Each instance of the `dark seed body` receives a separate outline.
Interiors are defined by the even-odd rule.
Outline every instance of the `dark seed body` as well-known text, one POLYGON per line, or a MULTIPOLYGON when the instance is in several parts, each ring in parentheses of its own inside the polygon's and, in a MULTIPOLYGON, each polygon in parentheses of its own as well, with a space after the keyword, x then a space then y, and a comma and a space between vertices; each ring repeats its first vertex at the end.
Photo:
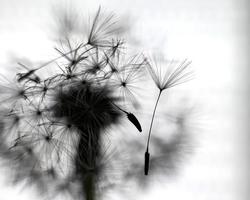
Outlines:
POLYGON ((149 152, 146 151, 145 154, 145 159, 144 172, 145 175, 148 175, 149 167, 149 162, 150 156, 149 152))
POLYGON ((127 115, 128 119, 132 122, 130 123, 133 123, 137 129, 141 132, 142 132, 142 129, 140 124, 138 120, 132 113, 128 113, 127 115))

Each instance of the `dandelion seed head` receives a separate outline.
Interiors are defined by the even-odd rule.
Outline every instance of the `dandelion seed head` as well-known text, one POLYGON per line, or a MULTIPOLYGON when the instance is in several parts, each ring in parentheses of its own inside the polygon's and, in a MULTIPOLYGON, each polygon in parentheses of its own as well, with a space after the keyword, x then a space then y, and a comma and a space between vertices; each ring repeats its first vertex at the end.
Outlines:
POLYGON ((113 104, 115 102, 115 98, 112 95, 111 91, 106 87, 97 86, 85 80, 84 83, 86 84, 79 83, 77 87, 70 87, 61 92, 58 93, 55 98, 55 105, 52 107, 55 117, 64 118, 66 119, 68 123, 73 125, 81 130, 87 131, 87 130, 104 128, 109 125, 117 122, 121 113, 113 104))
POLYGON ((155 84, 160 91, 162 91, 176 86, 184 83, 193 79, 194 77, 194 73, 190 67, 191 61, 186 60, 188 59, 182 60, 173 60, 175 59, 170 60, 164 59, 160 59, 160 64, 158 61, 155 56, 155 58, 151 59, 147 59, 147 64, 148 70, 155 84))

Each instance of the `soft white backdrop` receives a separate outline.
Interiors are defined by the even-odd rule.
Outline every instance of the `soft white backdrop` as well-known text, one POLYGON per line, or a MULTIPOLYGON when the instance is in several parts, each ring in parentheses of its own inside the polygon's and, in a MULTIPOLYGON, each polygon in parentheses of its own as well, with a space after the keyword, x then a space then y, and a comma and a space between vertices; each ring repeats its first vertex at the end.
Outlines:
MULTIPOLYGON (((247 148, 248 130, 246 126, 248 119, 248 108, 246 103, 248 84, 245 78, 248 72, 247 66, 248 62, 246 54, 249 45, 247 24, 248 6, 247 0, 153 0, 99 0, 87 0, 83 1, 71 1, 76 5, 82 5, 84 11, 94 11, 100 4, 107 10, 115 11, 119 15, 124 16, 133 26, 132 32, 134 37, 139 39, 139 49, 145 50, 150 49, 161 51, 170 57, 180 57, 192 59, 192 64, 196 71, 197 76, 194 92, 199 102, 202 102, 206 118, 203 129, 198 138, 199 144, 188 164, 184 166, 180 175, 176 178, 157 185, 147 192, 139 193, 137 199, 180 200, 196 199, 201 200, 236 200, 247 199, 247 181, 249 177, 247 171, 247 148)), ((51 58, 54 54, 49 38, 51 22, 50 8, 52 4, 59 1, 39 0, 0 0, 0 68, 1 72, 13 73, 9 70, 14 63, 9 62, 12 56, 28 57, 32 60, 41 60, 51 58)), ((0 200, 6 200, 37 199, 30 189, 21 190, 21 186, 15 188, 6 185, 4 171, 0 167, 0 200)))

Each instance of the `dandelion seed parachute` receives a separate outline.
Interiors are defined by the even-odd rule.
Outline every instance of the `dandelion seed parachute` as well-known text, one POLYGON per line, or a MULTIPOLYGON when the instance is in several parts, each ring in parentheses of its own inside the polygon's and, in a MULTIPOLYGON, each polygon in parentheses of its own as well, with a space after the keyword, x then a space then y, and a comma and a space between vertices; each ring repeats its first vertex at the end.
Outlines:
POLYGON ((148 175, 149 165, 149 144, 155 115, 158 104, 163 91, 176 86, 184 83, 193 79, 193 73, 189 68, 189 64, 190 66, 191 62, 186 60, 179 62, 173 60, 169 63, 169 62, 165 63, 166 65, 165 72, 164 76, 163 73, 162 75, 163 69, 158 67, 156 62, 155 61, 155 65, 147 61, 148 67, 149 72, 155 84, 159 90, 159 93, 157 98, 152 116, 148 137, 146 148, 145 157, 145 175, 148 175))
POLYGON ((192 70, 190 68, 191 61, 189 61, 187 59, 180 61, 176 60, 164 61, 159 67, 156 60, 152 61, 147 61, 148 70, 154 82, 160 91, 162 91, 173 87, 182 84, 191 80, 194 78, 194 74, 192 70))

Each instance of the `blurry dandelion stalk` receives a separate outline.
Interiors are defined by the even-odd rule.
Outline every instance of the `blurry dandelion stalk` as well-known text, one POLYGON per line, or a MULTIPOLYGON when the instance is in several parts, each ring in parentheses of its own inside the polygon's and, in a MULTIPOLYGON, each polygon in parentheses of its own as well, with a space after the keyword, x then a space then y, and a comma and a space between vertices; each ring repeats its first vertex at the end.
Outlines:
POLYGON ((121 38, 125 28, 116 21, 114 15, 103 13, 100 6, 96 13, 92 17, 88 26, 88 31, 79 30, 78 19, 65 12, 59 13, 57 46, 54 50, 59 54, 56 58, 37 66, 29 66, 25 63, 17 62, 22 71, 18 71, 13 81, 1 75, 0 98, 1 107, 0 130, 0 144, 1 156, 10 161, 16 173, 15 182, 29 178, 29 182, 36 183, 40 190, 48 191, 51 187, 55 188, 54 196, 66 191, 74 198, 93 200, 98 198, 98 194, 103 192, 101 188, 108 187, 110 176, 105 174, 112 164, 109 151, 105 144, 105 133, 112 127, 119 127, 126 119, 135 126, 134 131, 142 132, 141 124, 134 113, 140 103, 136 98, 137 84, 146 74, 148 69, 152 78, 159 90, 159 94, 154 109, 149 131, 145 156, 145 176, 149 172, 149 145, 156 109, 163 91, 188 81, 192 78, 192 72, 188 71, 190 62, 184 61, 177 64, 173 61, 163 67, 174 71, 169 71, 162 77, 161 70, 141 54, 131 54, 126 53, 125 40, 121 38), (53 73, 46 70, 53 69, 53 73), (106 181, 107 185, 101 185, 106 181))

